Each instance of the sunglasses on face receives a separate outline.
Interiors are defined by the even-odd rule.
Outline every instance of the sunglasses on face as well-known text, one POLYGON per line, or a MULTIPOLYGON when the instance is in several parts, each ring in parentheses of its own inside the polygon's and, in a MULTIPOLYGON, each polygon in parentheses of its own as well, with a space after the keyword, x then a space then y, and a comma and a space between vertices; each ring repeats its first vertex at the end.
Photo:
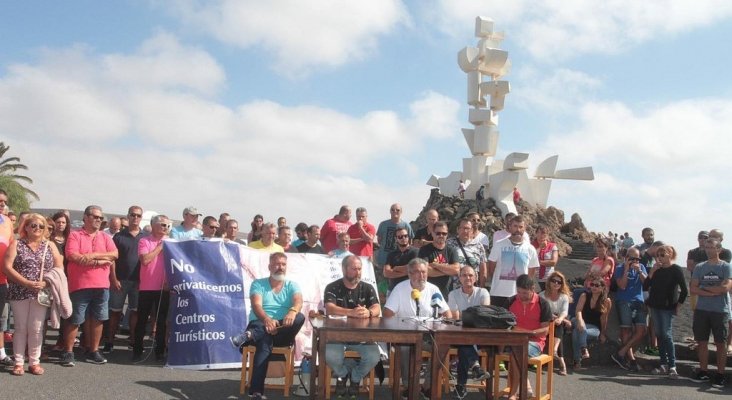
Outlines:
POLYGON ((88 214, 88 216, 94 219, 95 220, 100 221, 104 219, 104 217, 102 216, 88 214))
POLYGON ((637 262, 641 261, 641 259, 637 257, 628 257, 628 261, 631 262, 637 262))
POLYGON ((220 226, 213 225, 209 225, 208 228, 211 229, 218 229, 219 227, 220 226))
POLYGON ((45 229, 45 225, 36 223, 32 223, 28 225, 30 228, 35 230, 36 229, 45 229))
POLYGON ((446 232, 434 232, 434 235, 439 236, 447 236, 448 233, 446 232))
POLYGON ((599 288, 603 286, 602 284, 594 283, 590 284, 590 286, 594 288, 599 288))
POLYGON ((143 214, 131 213, 127 215, 129 216, 127 217, 134 218, 141 218, 143 214))
POLYGON ((171 224, 160 223, 159 226, 164 229, 169 229, 171 226, 171 224))
POLYGON ((551 279, 550 282, 554 284, 563 284, 563 281, 561 280, 555 279, 551 279))
POLYGON ((408 238, 408 235, 397 235, 397 239, 401 239, 408 238))

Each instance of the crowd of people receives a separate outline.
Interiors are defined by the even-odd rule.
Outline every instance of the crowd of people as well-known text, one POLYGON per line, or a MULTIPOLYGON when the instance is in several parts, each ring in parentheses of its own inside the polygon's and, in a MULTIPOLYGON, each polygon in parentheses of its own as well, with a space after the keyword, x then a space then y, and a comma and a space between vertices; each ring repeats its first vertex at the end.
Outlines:
MULTIPOLYGON (((151 318, 155 358, 164 359, 168 298, 163 268, 162 249, 164 239, 229 240, 270 253, 269 277, 252 281, 250 322, 244 331, 230 339, 235 346, 256 345, 251 397, 262 398, 267 364, 273 345, 292 343, 303 322, 301 291, 297 283, 286 279, 287 253, 313 253, 342 258, 343 278, 328 285, 323 295, 326 314, 356 318, 429 316, 434 295, 438 295, 438 315, 456 318, 469 306, 494 304, 510 310, 523 310, 517 317, 519 326, 545 333, 530 339, 530 357, 545 351, 556 356, 560 376, 567 373, 563 338, 571 332, 573 368, 583 368, 582 361, 590 357, 588 341, 607 342, 608 315, 615 308, 620 322, 620 347, 611 357, 623 369, 638 369, 634 354, 643 341, 649 342, 648 351, 660 357, 655 373, 678 378, 671 330, 674 317, 689 294, 694 312, 693 330, 700 366, 693 379, 724 387, 726 355, 732 351, 729 292, 732 288, 729 250, 722 248, 722 231, 699 232, 699 247, 688 252, 686 268, 692 273, 688 291, 682 268, 674 262, 678 254, 673 247, 655 239, 652 228, 642 230, 643 242, 636 245, 628 234, 599 235, 594 244, 598 255, 591 262, 581 287, 573 289, 557 265, 560 255, 547 226, 538 226, 530 239, 523 215, 505 215, 505 228, 488 237, 482 230, 480 213, 471 213, 457 223, 455 236, 435 209, 425 212, 426 225, 415 231, 403 218, 400 204, 390 205, 390 218, 374 226, 369 222, 367 209, 357 207, 353 223, 351 207, 345 205, 321 226, 302 222, 295 225, 295 240, 284 216, 269 224, 260 214, 254 217, 246 240, 239 232, 239 223, 227 213, 202 218, 195 207, 185 207, 180 225, 164 215, 155 215, 148 226, 141 226, 143 208, 133 204, 126 216, 106 221, 100 206, 85 207, 81 229, 72 229, 68 212, 60 211, 48 217, 33 213, 15 215, 7 211, 7 194, 0 192, 0 255, 4 261, 0 282, 0 304, 8 300, 14 317, 13 358, 7 356, 0 342, 0 361, 12 366, 14 375, 23 375, 26 350, 31 374, 44 374, 40 361, 48 305, 41 302, 42 293, 50 291, 54 300, 50 307, 60 331, 58 345, 61 366, 75 365, 74 345, 81 327, 86 362, 106 364, 105 353, 112 352, 125 303, 129 311, 130 340, 133 361, 141 360, 146 329, 151 318), (361 281, 362 256, 371 261, 386 293, 379 293, 361 281), (717 373, 708 372, 708 341, 711 334, 717 347, 717 373), (555 341, 553 349, 544 349, 547 324, 554 324, 555 341), (411 296, 415 288, 419 291, 419 309, 411 296)), ((328 343, 326 361, 336 377, 336 395, 357 398, 361 380, 379 360, 379 350, 371 343, 328 343), (360 362, 342 357, 346 349, 360 352, 360 362)), ((458 355, 456 394, 464 396, 467 379, 487 379, 473 346, 461 346, 458 355)), ((429 379, 425 379, 423 393, 429 394, 429 379)), ((517 385, 511 389, 510 399, 517 397, 517 385)))

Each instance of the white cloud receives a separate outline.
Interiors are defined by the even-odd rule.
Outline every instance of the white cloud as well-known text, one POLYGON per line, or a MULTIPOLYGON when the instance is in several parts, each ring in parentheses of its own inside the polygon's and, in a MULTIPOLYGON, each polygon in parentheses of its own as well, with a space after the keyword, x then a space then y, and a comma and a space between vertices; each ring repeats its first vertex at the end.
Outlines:
POLYGON ((602 81, 583 72, 562 68, 544 72, 532 67, 527 67, 519 70, 513 80, 511 98, 516 101, 516 106, 532 110, 538 108, 551 114, 573 112, 587 100, 589 94, 602 86, 602 81))
POLYGON ((243 48, 261 47, 274 55, 274 68, 284 75, 300 76, 319 66, 335 67, 365 58, 376 50, 379 36, 387 35, 400 24, 409 24, 409 18, 401 1, 396 0, 348 1, 318 0, 300 1, 296 0, 260 1, 219 0, 211 2, 200 2, 194 1, 165 3, 172 13, 194 29, 198 29, 226 43, 243 48))
POLYGON ((437 139, 448 138, 456 136, 456 132, 460 132, 460 126, 457 121, 457 117, 460 110, 460 105, 456 100, 434 92, 427 92, 423 98, 411 104, 410 109, 414 117, 412 123, 415 133, 437 139))
POLYGON ((509 36, 520 43, 537 59, 546 62, 554 62, 588 53, 603 54, 614 54, 641 43, 710 25, 729 19, 732 14, 732 3, 724 0, 702 0, 691 2, 686 0, 648 1, 624 0, 609 1, 555 0, 535 2, 507 0, 486 2, 454 1, 442 0, 433 14, 440 16, 436 19, 444 31, 462 33, 457 36, 465 36, 465 27, 470 26, 476 15, 483 15, 495 19, 498 31, 506 31, 509 36))

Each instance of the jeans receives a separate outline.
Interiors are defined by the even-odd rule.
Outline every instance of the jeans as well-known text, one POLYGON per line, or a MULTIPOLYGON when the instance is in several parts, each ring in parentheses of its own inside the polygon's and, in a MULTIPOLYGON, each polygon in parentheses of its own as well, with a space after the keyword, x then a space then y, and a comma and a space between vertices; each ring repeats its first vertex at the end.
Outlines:
POLYGON ((154 341, 155 341, 155 354, 158 356, 163 356, 165 352, 166 340, 166 327, 169 304, 170 294, 167 290, 159 291, 140 291, 138 305, 138 322, 135 328, 133 350, 133 356, 140 356, 143 352, 143 345, 148 319, 156 309, 157 310, 156 329, 154 341))
POLYGON ((275 335, 267 333, 264 323, 258 319, 250 321, 246 329, 251 332, 251 338, 250 343, 253 343, 256 348, 253 364, 253 369, 252 380, 249 394, 258 393, 264 393, 265 380, 269 361, 273 346, 279 347, 292 345, 297 334, 300 330, 305 321, 304 314, 297 313, 292 325, 288 327, 280 327, 275 335))
POLYGON ((465 385, 467 381, 468 371, 479 358, 478 352, 476 351, 475 346, 469 345, 462 345, 457 347, 458 356, 457 375, 457 385, 465 385))
POLYGON ((654 324, 654 330, 658 340, 659 351, 660 355, 660 363, 666 365, 670 368, 675 366, 675 349, 673 341, 672 328, 673 319, 675 318, 674 310, 651 308, 651 313, 654 324))
POLYGON ((358 343, 328 343, 326 346, 326 364, 333 370, 335 377, 344 378, 350 373, 352 382, 360 382, 380 360, 380 353, 378 347, 375 343, 366 343, 362 344, 358 343), (360 360, 344 357, 344 351, 355 351, 359 353, 360 360))
POLYGON ((573 351, 574 361, 577 362, 581 359, 581 349, 587 347, 588 337, 594 339, 598 338, 600 334, 600 328, 592 324, 585 323, 585 331, 580 331, 577 323, 576 318, 572 318, 572 321, 574 328, 572 332, 573 344, 573 351))

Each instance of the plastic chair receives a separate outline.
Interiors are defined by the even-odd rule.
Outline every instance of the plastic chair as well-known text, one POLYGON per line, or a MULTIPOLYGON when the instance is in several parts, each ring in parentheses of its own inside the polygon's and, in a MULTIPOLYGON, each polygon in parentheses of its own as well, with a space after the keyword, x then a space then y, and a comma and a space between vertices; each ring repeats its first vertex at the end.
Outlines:
MULTIPOLYGON (((534 387, 534 396, 527 398, 535 400, 548 400, 552 399, 553 387, 553 369, 554 359, 553 355, 554 343, 554 325, 553 320, 549 325, 548 339, 544 349, 551 354, 540 354, 539 356, 530 358, 528 364, 536 367, 536 379, 534 387), (544 366, 547 366, 547 384, 546 393, 542 395, 542 374, 544 366)), ((494 397, 498 398, 502 395, 510 392, 511 381, 512 377, 508 374, 508 386, 502 389, 499 388, 500 385, 498 377, 500 370, 499 364, 502 362, 510 362, 510 355, 506 354, 500 354, 495 357, 493 369, 493 387, 494 397)))
MULTIPOLYGON (((360 389, 361 393, 366 392, 369 394, 369 400, 374 400, 375 373, 375 369, 373 367, 366 378, 365 378, 363 384, 360 389)), ((326 393, 326 398, 330 399, 332 385, 330 384, 332 371, 330 367, 326 367, 325 381, 327 384, 325 389, 326 393)), ((345 357, 358 359, 360 357, 358 352, 349 350, 350 351, 345 351, 345 357)))
MULTIPOLYGON (((265 389, 274 389, 283 390, 285 397, 289 397, 290 391, 293 384, 294 368, 294 346, 286 347, 273 347, 272 352, 270 356, 277 354, 284 356, 285 360, 285 369, 284 384, 265 383, 265 389)), ((240 382, 240 394, 244 394, 247 387, 251 384, 253 372, 253 363, 256 347, 252 346, 248 346, 243 349, 242 356, 242 366, 240 382)), ((270 366, 272 365, 270 360, 270 366)))

